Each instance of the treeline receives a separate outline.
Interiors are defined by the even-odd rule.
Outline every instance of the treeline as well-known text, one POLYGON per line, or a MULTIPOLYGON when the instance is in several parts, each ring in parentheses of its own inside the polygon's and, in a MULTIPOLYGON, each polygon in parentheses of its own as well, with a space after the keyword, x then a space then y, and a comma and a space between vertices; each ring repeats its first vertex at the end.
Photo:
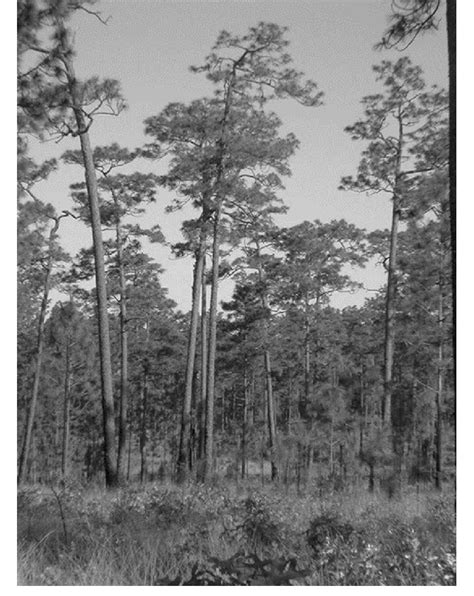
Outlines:
POLYGON ((317 477, 319 485, 335 488, 361 481, 373 489, 377 479, 391 494, 406 481, 430 481, 438 487, 453 473, 454 400, 452 354, 452 290, 448 168, 448 98, 444 90, 425 86, 422 70, 405 57, 373 67, 381 93, 362 98, 362 119, 345 129, 363 149, 356 175, 342 178, 341 189, 382 193, 393 203, 391 228, 368 233, 345 221, 307 222, 283 229, 274 219, 287 210, 280 196, 298 141, 292 134, 282 135, 280 118, 268 108, 277 100, 292 100, 311 108, 321 104, 322 91, 294 67, 283 27, 262 22, 240 37, 222 31, 204 64, 191 70, 208 78, 215 88, 213 97, 172 104, 145 120, 146 143, 132 150, 117 145, 91 147, 88 132, 99 114, 119 115, 125 106, 118 81, 95 78, 81 82, 74 75, 74 50, 68 21, 78 9, 94 13, 93 2, 20 0, 19 5, 19 305, 19 421, 19 481, 51 481, 59 476, 91 479, 105 472, 107 487, 139 477, 142 481, 158 476, 207 481, 222 473, 236 479, 258 475, 303 487, 317 477), (180 313, 160 282, 161 267, 146 254, 146 242, 165 242, 159 224, 147 229, 138 222, 162 186, 174 195, 173 211, 191 203, 197 216, 182 223, 183 242, 172 247, 176 255, 193 257, 192 306, 189 314, 180 313), (387 270, 387 284, 360 308, 333 309, 331 296, 358 289, 352 272, 376 257, 387 270), (35 185, 68 164, 82 169, 84 178, 71 186, 71 210, 59 214, 36 194, 35 185), (28 137, 79 136, 81 150, 64 152, 61 160, 36 164, 28 154, 28 137), (93 246, 72 257, 65 252, 57 237, 65 217, 78 218, 92 229, 93 246), (218 308, 219 281, 228 276, 236 282, 232 300, 218 308), (48 309, 52 287, 70 297, 48 309), (95 278, 95 289, 85 291, 83 281, 95 278), (142 173, 144 160, 155 172, 142 173))

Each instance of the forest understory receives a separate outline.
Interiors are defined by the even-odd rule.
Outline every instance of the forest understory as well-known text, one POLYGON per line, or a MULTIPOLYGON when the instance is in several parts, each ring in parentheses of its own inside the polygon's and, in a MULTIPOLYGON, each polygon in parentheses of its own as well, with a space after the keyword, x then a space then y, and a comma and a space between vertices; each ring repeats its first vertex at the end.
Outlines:
POLYGON ((236 483, 222 480, 211 486, 192 484, 178 487, 166 481, 141 485, 136 484, 104 493, 103 489, 69 483, 59 486, 30 486, 20 489, 18 497, 18 585, 55 586, 63 585, 90 586, 120 585, 125 586, 178 585, 253 586, 271 585, 383 586, 456 585, 456 555, 454 493, 448 487, 442 494, 423 486, 411 487, 390 500, 383 492, 368 493, 365 487, 324 494, 315 484, 298 493, 295 487, 261 485, 260 480, 236 483))

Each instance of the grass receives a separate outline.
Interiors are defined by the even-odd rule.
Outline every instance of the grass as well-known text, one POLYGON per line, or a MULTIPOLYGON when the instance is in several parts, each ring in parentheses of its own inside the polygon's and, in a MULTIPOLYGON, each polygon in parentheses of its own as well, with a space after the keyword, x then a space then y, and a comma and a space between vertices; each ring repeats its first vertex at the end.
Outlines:
POLYGON ((161 484, 125 488, 106 492, 91 488, 70 486, 60 489, 33 487, 21 490, 18 496, 18 585, 403 585, 455 585, 455 528, 454 499, 451 494, 417 493, 411 492, 389 501, 383 495, 351 492, 321 497, 314 492, 299 496, 270 488, 192 485, 184 487, 161 484))

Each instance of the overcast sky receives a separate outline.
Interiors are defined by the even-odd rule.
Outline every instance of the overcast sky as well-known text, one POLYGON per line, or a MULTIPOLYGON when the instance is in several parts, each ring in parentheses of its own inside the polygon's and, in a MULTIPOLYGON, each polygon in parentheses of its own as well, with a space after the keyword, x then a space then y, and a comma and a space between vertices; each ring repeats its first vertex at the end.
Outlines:
MULTIPOLYGON (((76 72, 82 79, 92 75, 118 78, 130 108, 119 117, 98 117, 90 130, 92 143, 102 145, 114 142, 132 148, 144 143, 143 122, 146 117, 159 113, 170 101, 187 102, 212 93, 212 86, 203 75, 190 74, 188 66, 201 64, 222 28, 239 35, 260 21, 270 21, 289 28, 290 51, 296 67, 316 82, 325 95, 323 107, 305 108, 289 100, 271 106, 283 120, 283 132, 294 132, 302 144, 291 161, 292 177, 287 179, 281 196, 289 208, 288 214, 277 219, 280 225, 293 225, 304 220, 344 219, 368 230, 390 227, 390 203, 385 195, 366 196, 337 190, 341 176, 355 172, 363 145, 351 140, 343 129, 362 115, 360 99, 378 89, 371 67, 383 59, 398 59, 400 52, 375 52, 373 47, 384 31, 390 11, 390 0, 184 0, 180 1, 142 0, 103 0, 98 4, 103 16, 110 17, 107 26, 84 13, 73 22, 76 35, 76 72)), ((405 53, 423 69, 427 83, 447 87, 447 56, 445 26, 441 21, 439 31, 420 36, 405 53)), ((166 247, 153 245, 145 249, 167 270, 161 280, 181 309, 188 310, 190 303, 191 259, 174 259, 166 247)), ((37 195, 60 210, 72 206, 68 188, 71 182, 82 180, 81 169, 62 164, 47 182, 37 187, 37 195)), ((192 211, 165 214, 164 209, 172 197, 160 189, 157 203, 148 208, 143 225, 160 224, 167 240, 173 242, 181 239, 179 230, 182 219, 192 217, 192 211)), ((61 237, 65 248, 73 254, 80 248, 91 244, 91 232, 78 222, 62 220, 61 237)), ((53 156, 58 157, 68 148, 78 148, 78 139, 68 139, 58 144, 50 142, 33 149, 38 160, 53 156)), ((381 269, 370 267, 355 276, 371 288, 378 287, 384 279, 381 269)), ((361 304, 367 292, 336 297, 334 305, 361 304)), ((219 298, 227 299, 231 292, 231 284, 225 284, 219 298)), ((164 169, 157 164, 152 167, 158 174, 164 169)))

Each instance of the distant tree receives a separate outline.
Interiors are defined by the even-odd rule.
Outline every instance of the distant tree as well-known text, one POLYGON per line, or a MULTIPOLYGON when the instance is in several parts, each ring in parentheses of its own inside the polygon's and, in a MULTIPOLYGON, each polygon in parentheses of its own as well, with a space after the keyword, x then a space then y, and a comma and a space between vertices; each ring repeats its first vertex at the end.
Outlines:
POLYGON ((363 254, 366 247, 364 231, 343 220, 334 220, 326 224, 316 220, 280 230, 276 237, 277 246, 284 256, 277 275, 280 281, 278 294, 281 302, 291 304, 302 312, 304 324, 304 386, 299 405, 300 416, 304 420, 308 419, 307 409, 310 397, 310 345, 311 325, 317 318, 320 307, 328 303, 330 296, 337 292, 354 290, 358 286, 343 270, 346 266, 362 267, 368 258, 363 254))
POLYGON ((363 151, 357 177, 346 177, 342 179, 341 188, 364 192, 386 192, 391 195, 392 207, 392 220, 390 236, 390 249, 387 268, 386 314, 385 327, 384 388, 382 406, 382 419, 388 430, 391 424, 393 356, 395 332, 395 303, 397 272, 397 251, 398 231, 400 219, 409 212, 410 206, 407 202, 410 189, 422 173, 446 166, 447 155, 441 142, 437 151, 429 152, 430 135, 439 135, 439 130, 445 130, 446 94, 435 87, 426 93, 421 68, 412 65, 408 58, 401 58, 395 63, 384 61, 374 68, 377 80, 383 82, 385 89, 384 93, 365 97, 362 101, 365 107, 366 118, 345 129, 356 140, 364 140, 369 142, 367 149, 363 151))

